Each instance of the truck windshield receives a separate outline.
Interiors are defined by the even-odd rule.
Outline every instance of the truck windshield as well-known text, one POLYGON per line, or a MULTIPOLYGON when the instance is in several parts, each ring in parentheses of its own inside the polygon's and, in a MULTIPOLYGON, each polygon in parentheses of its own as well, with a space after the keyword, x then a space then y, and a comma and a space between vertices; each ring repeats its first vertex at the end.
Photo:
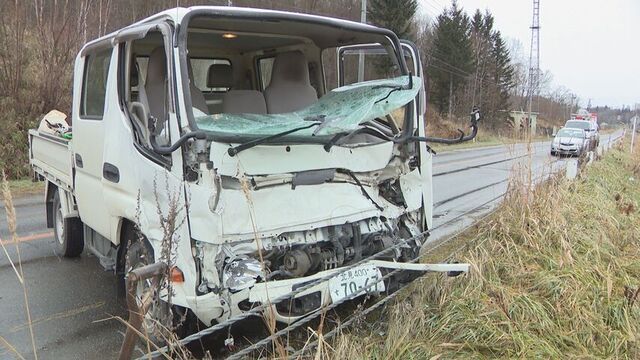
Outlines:
POLYGON ((225 113, 195 116, 199 128, 220 135, 227 136, 236 134, 271 135, 310 124, 310 122, 318 122, 319 126, 302 130, 296 133, 297 136, 332 135, 356 129, 363 122, 382 117, 396 109, 405 105, 415 98, 420 88, 422 81, 415 76, 410 82, 409 76, 402 76, 390 79, 376 80, 363 82, 336 88, 310 105, 300 110, 281 114, 259 114, 241 113, 237 114, 225 113))
MULTIPOLYGON (((318 18, 301 15, 289 15, 272 23, 243 18, 223 19, 204 15, 195 17, 189 21, 186 34, 186 61, 188 69, 191 105, 188 109, 198 129, 211 133, 215 138, 241 142, 303 128, 285 137, 289 141, 303 137, 302 142, 322 141, 337 134, 354 131, 367 122, 383 133, 382 138, 398 132, 398 127, 390 124, 386 116, 412 102, 416 97, 423 83, 419 78, 408 75, 404 62, 399 63, 396 48, 400 47, 394 35, 385 30, 333 20, 323 23, 318 18), (342 75, 348 72, 349 82, 338 81, 336 51, 337 46, 367 44, 381 48, 374 61, 367 59, 364 74, 354 82, 351 68, 343 70, 342 75), (196 61, 205 58, 226 60, 212 63, 206 71, 206 86, 195 86, 196 61), (333 53, 333 63, 325 63, 324 53, 333 53), (323 139, 311 140, 311 136, 319 136, 323 139), (357 30, 347 31, 350 26, 357 30)), ((267 12, 271 16, 281 16, 274 12, 267 12)))

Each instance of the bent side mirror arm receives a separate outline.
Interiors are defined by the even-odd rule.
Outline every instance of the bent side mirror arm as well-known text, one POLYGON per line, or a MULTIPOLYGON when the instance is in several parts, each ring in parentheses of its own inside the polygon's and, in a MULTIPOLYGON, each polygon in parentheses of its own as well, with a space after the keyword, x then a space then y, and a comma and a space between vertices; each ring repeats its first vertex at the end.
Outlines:
POLYGON ((477 136, 478 130, 478 123, 482 117, 480 111, 477 106, 474 106, 470 115, 471 129, 471 133, 467 135, 461 129, 457 129, 460 135, 458 138, 449 138, 425 137, 411 136, 403 141, 418 141, 435 143, 448 144, 456 144, 465 142, 469 141, 473 139, 477 136))

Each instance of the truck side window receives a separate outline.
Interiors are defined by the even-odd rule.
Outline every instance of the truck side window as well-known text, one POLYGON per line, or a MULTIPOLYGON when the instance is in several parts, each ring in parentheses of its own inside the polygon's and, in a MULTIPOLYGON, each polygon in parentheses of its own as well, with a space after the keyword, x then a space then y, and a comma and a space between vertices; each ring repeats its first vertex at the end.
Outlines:
POLYGON ((109 66, 112 53, 112 49, 110 48, 87 55, 85 64, 80 111, 80 116, 83 118, 101 120, 104 114, 106 87, 109 71, 109 66))

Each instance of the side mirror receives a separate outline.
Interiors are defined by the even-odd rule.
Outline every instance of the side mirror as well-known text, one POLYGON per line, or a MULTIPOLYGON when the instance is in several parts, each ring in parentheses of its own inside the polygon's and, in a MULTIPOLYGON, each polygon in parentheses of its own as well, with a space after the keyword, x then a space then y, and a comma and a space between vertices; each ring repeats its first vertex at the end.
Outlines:
POLYGON ((471 130, 471 134, 465 134, 465 132, 460 129, 458 129, 460 136, 457 138, 453 138, 449 139, 432 137, 418 137, 412 136, 401 141, 421 141, 434 143, 449 144, 456 144, 469 141, 475 138, 478 132, 478 123, 482 117, 479 108, 476 106, 474 106, 470 114, 471 130))

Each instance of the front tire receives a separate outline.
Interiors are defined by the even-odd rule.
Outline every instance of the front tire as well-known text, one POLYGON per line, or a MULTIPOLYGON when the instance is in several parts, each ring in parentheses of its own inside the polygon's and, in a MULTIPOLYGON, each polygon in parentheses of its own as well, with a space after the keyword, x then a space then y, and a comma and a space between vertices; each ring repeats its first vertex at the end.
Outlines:
POLYGON ((54 229, 55 251, 57 255, 70 258, 79 256, 82 252, 84 247, 83 225, 79 217, 72 217, 64 218, 60 198, 60 190, 58 189, 55 193, 53 199, 53 221, 54 229))

